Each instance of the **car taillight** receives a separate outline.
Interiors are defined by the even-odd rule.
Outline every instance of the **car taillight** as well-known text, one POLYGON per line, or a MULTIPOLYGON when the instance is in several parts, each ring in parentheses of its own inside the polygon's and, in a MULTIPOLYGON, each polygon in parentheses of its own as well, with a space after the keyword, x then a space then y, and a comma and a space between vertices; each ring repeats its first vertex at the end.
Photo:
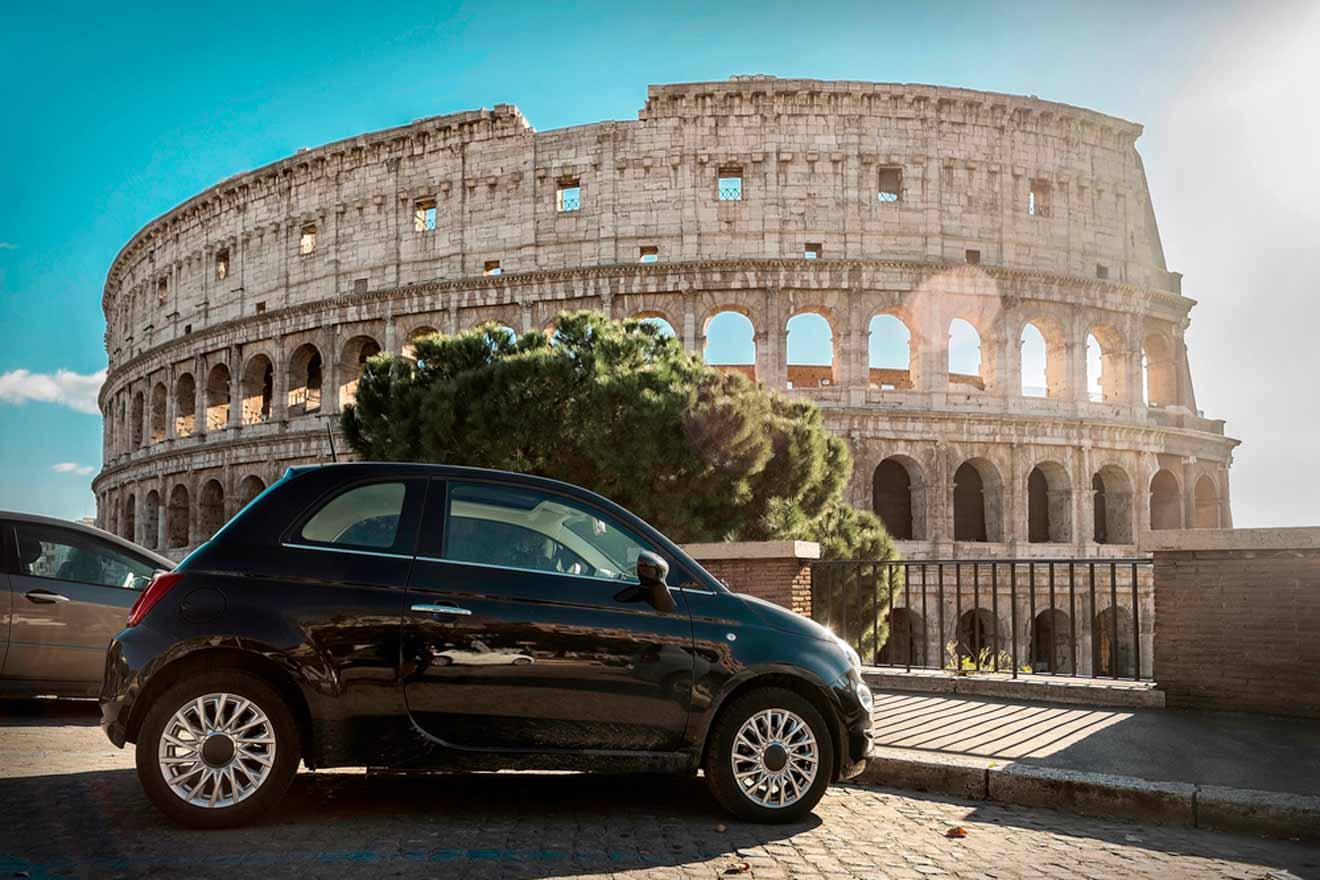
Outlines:
POLYGON ((132 606, 127 622, 127 627, 132 627, 138 624, 155 605, 174 587, 183 579, 183 573, 167 572, 159 572, 153 578, 132 606))

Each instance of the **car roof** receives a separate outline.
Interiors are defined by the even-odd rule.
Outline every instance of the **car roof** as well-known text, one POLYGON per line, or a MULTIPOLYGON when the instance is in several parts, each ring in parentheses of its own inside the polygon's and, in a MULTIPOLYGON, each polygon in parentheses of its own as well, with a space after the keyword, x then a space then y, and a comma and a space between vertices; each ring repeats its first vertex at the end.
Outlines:
POLYGON ((439 463, 409 462, 354 461, 348 462, 302 465, 289 467, 287 475, 291 476, 318 471, 331 471, 360 472, 368 474, 400 473, 426 476, 515 481, 559 490, 565 493, 603 500, 613 505, 611 500, 585 487, 552 478, 521 472, 439 463))
POLYGON ((0 520, 4 520, 54 526, 81 532, 117 545, 138 555, 147 557, 162 568, 171 570, 176 566, 175 562, 160 554, 105 530, 73 521, 43 515, 0 510, 0 520))

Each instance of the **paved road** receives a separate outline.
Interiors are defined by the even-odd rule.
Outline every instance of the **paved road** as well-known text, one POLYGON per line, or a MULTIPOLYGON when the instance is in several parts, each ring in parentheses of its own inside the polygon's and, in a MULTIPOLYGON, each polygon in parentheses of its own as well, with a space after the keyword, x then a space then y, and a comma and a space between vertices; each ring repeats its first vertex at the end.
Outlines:
POLYGON ((1177 828, 1164 828, 850 786, 835 787, 809 820, 789 826, 757 826, 726 820, 696 780, 594 777, 565 774, 508 774, 400 779, 347 772, 300 774, 283 809, 257 827, 204 834, 166 825, 142 796, 132 768, 132 754, 108 746, 89 709, 0 703, 0 878, 18 877, 293 877, 636 878, 921 878, 1290 877, 1320 878, 1320 847, 1177 828), (957 824, 969 832, 964 839, 948 839, 944 833, 957 824))

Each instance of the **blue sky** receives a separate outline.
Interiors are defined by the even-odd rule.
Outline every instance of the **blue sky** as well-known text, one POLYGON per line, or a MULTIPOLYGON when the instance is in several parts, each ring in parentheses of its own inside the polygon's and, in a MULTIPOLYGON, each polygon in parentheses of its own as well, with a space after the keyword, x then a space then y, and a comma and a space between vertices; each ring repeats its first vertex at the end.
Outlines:
POLYGON ((105 360, 99 299, 106 269, 121 245, 148 220, 221 179, 313 145, 430 115, 514 102, 538 129, 635 117, 649 83, 714 79, 743 74, 935 83, 1025 94, 1091 107, 1148 125, 1140 141, 1171 268, 1184 272, 1186 293, 1200 301, 1189 336, 1201 407, 1245 441, 1232 475, 1238 524, 1320 522, 1309 501, 1320 487, 1292 471, 1308 460, 1320 417, 1305 378, 1320 374, 1303 316, 1313 315, 1317 258, 1314 112, 1286 100, 1304 81, 1317 82, 1314 5, 1214 3, 704 3, 368 4, 325 2, 278 5, 27 4, 8 8, 0 42, 6 137, 0 143, 0 405, 0 506, 76 517, 94 511, 87 468, 100 468, 100 417, 84 413, 105 360), (1309 399, 1309 423, 1283 411, 1309 399))

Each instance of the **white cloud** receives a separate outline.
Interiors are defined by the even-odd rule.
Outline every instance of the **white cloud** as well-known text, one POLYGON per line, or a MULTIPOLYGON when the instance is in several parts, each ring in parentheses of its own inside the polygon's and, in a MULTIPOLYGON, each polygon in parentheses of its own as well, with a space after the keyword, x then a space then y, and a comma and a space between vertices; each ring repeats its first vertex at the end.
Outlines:
POLYGON ((14 243, 5 241, 0 241, 0 250, 14 250, 18 249, 18 245, 14 243))
POLYGON ((53 374, 32 373, 25 369, 19 369, 0 374, 0 402, 23 404, 29 401, 49 402, 66 406, 81 413, 98 414, 97 395, 106 377, 106 370, 86 375, 62 369, 53 374))
POLYGON ((76 462, 62 462, 53 465, 51 469, 58 473, 71 473, 84 476, 89 475, 94 472, 95 468, 89 465, 81 465, 76 462))

